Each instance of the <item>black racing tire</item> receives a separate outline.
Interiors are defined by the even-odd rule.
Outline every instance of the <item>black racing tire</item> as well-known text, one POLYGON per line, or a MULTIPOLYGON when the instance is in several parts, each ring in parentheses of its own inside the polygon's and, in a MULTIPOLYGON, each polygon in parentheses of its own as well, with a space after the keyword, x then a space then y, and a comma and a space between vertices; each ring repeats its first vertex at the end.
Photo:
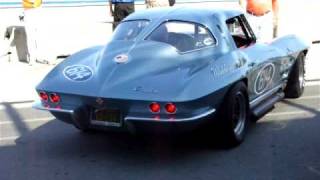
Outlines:
POLYGON ((284 91, 286 99, 287 98, 298 98, 302 95, 304 91, 305 81, 305 55, 304 53, 300 53, 297 58, 289 74, 289 75, 286 87, 284 91))
POLYGON ((218 131, 220 140, 223 146, 227 148, 231 148, 241 144, 244 140, 250 120, 249 111, 249 106, 248 99, 247 88, 244 82, 239 82, 232 86, 230 90, 227 94, 219 110, 218 115, 218 131))

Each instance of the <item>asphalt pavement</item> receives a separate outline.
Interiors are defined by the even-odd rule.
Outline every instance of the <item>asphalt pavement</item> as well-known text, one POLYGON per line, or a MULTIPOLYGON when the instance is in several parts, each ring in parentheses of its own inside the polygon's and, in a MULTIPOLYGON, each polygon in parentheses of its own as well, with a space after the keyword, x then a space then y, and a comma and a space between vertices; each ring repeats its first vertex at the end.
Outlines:
POLYGON ((208 146, 208 142, 215 141, 213 137, 196 134, 189 134, 181 137, 169 138, 153 137, 139 138, 126 134, 117 134, 105 132, 99 132, 86 134, 80 132, 72 126, 61 122, 53 118, 49 113, 31 109, 32 101, 3 103, 0 106, 0 180, 22 180, 37 179, 46 180, 61 179, 65 180, 74 179, 80 180, 89 179, 135 180, 148 179, 156 180, 185 179, 210 180, 215 179, 222 180, 226 179, 249 180, 287 180, 320 180, 320 87, 319 83, 313 83, 306 87, 303 97, 296 99, 288 99, 276 104, 275 109, 251 126, 245 142, 238 147, 230 150, 223 149, 218 146, 208 146))

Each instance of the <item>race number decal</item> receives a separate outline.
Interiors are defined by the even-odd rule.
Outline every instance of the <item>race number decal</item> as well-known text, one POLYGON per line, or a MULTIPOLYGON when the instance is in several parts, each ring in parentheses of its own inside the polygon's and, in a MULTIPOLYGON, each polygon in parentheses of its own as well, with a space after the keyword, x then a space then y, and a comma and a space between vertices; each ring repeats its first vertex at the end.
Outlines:
POLYGON ((275 66, 271 63, 267 64, 266 64, 259 72, 254 84, 254 90, 256 94, 260 94, 262 93, 269 88, 272 83, 273 78, 274 76, 275 70, 275 66))
POLYGON ((88 80, 92 77, 93 73, 93 72, 90 67, 83 65, 74 65, 72 66, 67 66, 63 71, 64 76, 68 79, 74 81, 84 81, 88 80))

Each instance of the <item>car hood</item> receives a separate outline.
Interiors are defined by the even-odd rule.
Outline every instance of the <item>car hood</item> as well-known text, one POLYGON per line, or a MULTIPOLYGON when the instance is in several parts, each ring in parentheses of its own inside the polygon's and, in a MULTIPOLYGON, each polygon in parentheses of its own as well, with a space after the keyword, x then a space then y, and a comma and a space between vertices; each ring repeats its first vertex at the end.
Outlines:
MULTIPOLYGON (((199 55, 183 54, 179 54, 175 48, 167 44, 149 41, 140 44, 129 41, 116 41, 104 46, 100 46, 87 49, 73 55, 68 58, 51 71, 37 87, 38 91, 42 90, 50 92, 54 92, 87 96, 110 98, 139 100, 170 101, 182 101, 187 97, 192 98, 193 96, 185 90, 195 75, 202 70, 209 67, 209 62, 206 53, 202 53, 203 59, 199 59, 199 55)), ((195 99, 196 95, 193 93, 195 99)))

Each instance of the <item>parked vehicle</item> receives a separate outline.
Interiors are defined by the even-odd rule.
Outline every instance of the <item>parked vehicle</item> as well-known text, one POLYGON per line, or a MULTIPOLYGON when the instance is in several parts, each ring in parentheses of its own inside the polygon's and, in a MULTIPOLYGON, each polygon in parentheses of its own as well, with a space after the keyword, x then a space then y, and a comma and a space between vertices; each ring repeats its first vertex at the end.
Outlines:
POLYGON ((81 130, 103 127, 107 129, 138 131, 153 131, 161 129, 173 131, 190 127, 194 128, 204 124, 210 125, 213 121, 218 126, 226 142, 231 146, 239 145, 244 139, 250 118, 256 119, 270 110, 274 104, 285 97, 292 98, 300 97, 304 89, 304 60, 309 47, 294 35, 282 37, 268 43, 258 43, 245 17, 241 12, 233 10, 203 9, 174 7, 176 8, 154 9, 137 12, 129 16, 117 27, 110 42, 104 46, 92 47, 81 51, 69 57, 50 72, 36 88, 42 100, 35 104, 35 108, 49 111, 58 119, 73 124, 81 130))

